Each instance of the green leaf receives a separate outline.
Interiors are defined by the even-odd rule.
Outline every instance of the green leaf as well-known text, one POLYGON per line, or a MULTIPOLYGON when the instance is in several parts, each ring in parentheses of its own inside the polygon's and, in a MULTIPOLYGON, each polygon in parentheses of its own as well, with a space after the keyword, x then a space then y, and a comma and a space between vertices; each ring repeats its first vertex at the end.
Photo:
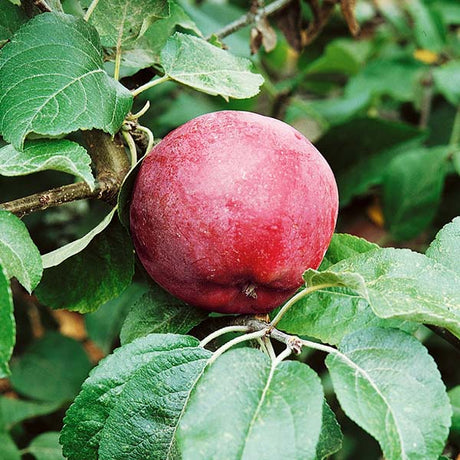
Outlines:
MULTIPOLYGON (((89 19, 89 23, 93 25, 97 30, 101 38, 102 45, 108 47, 116 47, 119 39, 122 47, 135 41, 143 34, 151 23, 160 18, 165 18, 169 16, 169 5, 167 0, 99 0, 89 19)), ((82 6, 86 8, 92 4, 92 0, 82 0, 82 6)))
POLYGON ((439 231, 434 240, 430 245, 426 252, 426 255, 437 262, 442 264, 453 271, 460 277, 460 217, 456 217, 452 222, 446 225, 439 231))
POLYGON ((45 269, 59 265, 67 259, 77 254, 85 249, 97 235, 99 235, 111 222, 117 208, 114 208, 100 223, 80 239, 71 242, 61 247, 46 254, 42 255, 42 262, 45 269))
POLYGON ((0 431, 0 442, 2 457, 3 460, 21 460, 21 454, 19 450, 14 442, 8 433, 0 431))
POLYGON ((62 453, 62 448, 59 443, 59 432, 46 432, 34 438, 27 449, 27 452, 35 456, 36 460, 64 460, 62 453))
POLYGON ((378 248, 378 245, 370 242, 362 238, 347 234, 334 233, 329 246, 319 269, 319 271, 327 270, 328 268, 341 260, 378 248))
POLYGON ((400 331, 388 329, 371 328, 346 337, 339 347, 340 353, 330 354, 326 361, 338 399, 345 413, 355 422, 379 441, 385 458, 389 460, 414 459, 435 460, 442 452, 448 433, 451 412, 444 385, 434 361, 423 346, 413 337, 400 331))
POLYGON ((99 452, 99 460, 132 459, 174 459, 179 457, 175 438, 177 427, 192 389, 205 368, 211 352, 197 346, 176 349, 159 353, 155 358, 136 372, 125 386, 102 431, 99 452))
POLYGON ((160 286, 152 285, 149 291, 147 292, 133 304, 121 328, 120 339, 123 345, 130 342, 139 337, 142 337, 150 333, 168 333, 185 334, 208 317, 208 313, 186 304, 165 291, 160 286))
POLYGON ((460 384, 449 391, 448 394, 450 401, 451 406, 453 410, 452 421, 452 430, 460 434, 460 384))
POLYGON ((15 325, 15 321, 13 313, 13 301, 12 294, 7 274, 3 267, 0 264, 0 379, 8 377, 10 373, 8 362, 12 354, 15 341, 15 336, 16 330, 15 325))
POLYGON ((97 235, 83 251, 66 260, 58 266, 49 268, 44 273, 43 279, 35 292, 42 303, 54 309, 65 308, 69 310, 87 313, 94 311, 101 305, 117 297, 128 287, 131 282, 134 270, 134 258, 131 240, 119 222, 115 219, 104 232, 97 235))
POLYGON ((323 400, 323 393, 319 377, 307 366, 299 362, 289 361, 272 366, 269 358, 256 349, 241 348, 229 351, 222 356, 205 371, 192 393, 184 415, 179 425, 178 443, 184 459, 204 460, 217 458, 234 459, 267 459, 284 458, 304 460, 316 459, 316 446, 320 435, 323 400))
POLYGON ((4 396, 0 396, 0 431, 3 429, 8 431, 16 424, 34 417, 50 414, 55 411, 60 407, 60 403, 52 402, 51 403, 47 402, 28 401, 4 396))
POLYGON ((341 449, 342 445, 343 437, 341 430, 334 413, 330 408, 325 399, 323 403, 322 421, 321 430, 316 450, 316 460, 324 460, 341 449))
POLYGON ((4 138, 18 149, 22 149, 25 137, 30 133, 55 136, 81 129, 97 128, 113 134, 119 129, 132 104, 132 97, 130 92, 104 72, 101 45, 96 31, 82 19, 78 19, 69 15, 53 13, 45 13, 37 16, 25 24, 3 48, 0 57, 0 129, 4 138))
POLYGON ((251 72, 251 62, 247 59, 235 56, 208 43, 203 39, 176 32, 167 42, 161 53, 161 63, 167 76, 180 83, 192 87, 197 90, 213 95, 220 95, 226 99, 230 97, 240 99, 248 98, 257 95, 264 80, 262 76, 251 72))
POLYGON ((436 214, 441 198, 447 166, 448 146, 442 146, 429 149, 423 148, 412 150, 393 159, 386 169, 383 180, 383 209, 386 225, 394 237, 399 240, 407 240, 416 236, 430 224, 436 214))
POLYGON ((149 290, 147 285, 134 282, 130 285, 120 296, 104 304, 95 312, 85 315, 85 322, 87 331, 90 339, 94 341, 103 352, 107 354, 110 352, 115 341, 120 332, 123 323, 129 310, 142 294, 149 290))
POLYGON ((144 367, 153 363, 162 353, 189 348, 195 351, 198 344, 197 339, 188 336, 152 334, 118 349, 101 361, 97 367, 91 372, 90 376, 83 385, 80 393, 68 411, 65 418, 61 438, 65 456, 71 460, 79 460, 83 458, 87 460, 97 460, 102 431, 112 411, 116 409, 119 400, 119 396, 128 382, 144 367))
POLYGON ((29 293, 33 291, 41 279, 43 270, 39 252, 32 240, 24 223, 14 215, 7 211, 0 209, 0 263, 4 268, 7 278, 16 277, 29 293))
POLYGON ((166 18, 162 18, 157 20, 149 26, 145 33, 130 46, 124 48, 121 58, 121 69, 120 74, 124 76, 131 75, 144 68, 149 67, 160 62, 160 53, 168 38, 179 28, 182 30, 187 30, 201 36, 201 33, 197 26, 185 12, 182 7, 175 2, 171 0, 169 1, 170 15, 166 18))
POLYGON ((417 43, 422 48, 438 52, 443 50, 445 39, 445 31, 440 19, 430 7, 428 3, 422 0, 411 0, 405 4, 414 22, 413 29, 417 43))
POLYGON ((52 331, 48 331, 45 336, 32 344, 23 355, 12 362, 12 373, 10 380, 15 391, 28 397, 41 401, 61 403, 71 401, 78 392, 91 367, 91 364, 81 344, 75 340, 61 335, 52 331))
POLYGON ((457 106, 460 104, 460 62, 457 60, 453 60, 433 70, 433 77, 436 88, 452 105, 457 106))
POLYGON ((23 151, 16 150, 12 145, 8 145, 0 149, 0 174, 6 176, 16 176, 25 175, 44 170, 53 170, 65 172, 76 176, 84 180, 93 190, 94 186, 94 178, 91 171, 91 159, 84 148, 78 144, 68 140, 63 139, 59 140, 44 140, 28 141, 25 145, 23 151))
POLYGON ((353 197, 366 193, 371 186, 377 185, 382 182, 385 170, 391 160, 419 143, 423 135, 419 130, 409 125, 368 118, 369 119, 356 119, 347 123, 332 128, 321 138, 315 144, 318 149, 326 158, 330 164, 336 177, 339 189, 340 202, 342 206, 348 205, 353 197))
POLYGON ((395 318, 431 324, 447 328, 460 338, 460 292, 458 288, 460 284, 460 278, 453 272, 444 266, 421 254, 405 249, 384 248, 375 250, 342 261, 328 269, 335 272, 352 271, 360 273, 365 280, 372 310, 381 318, 395 318))
POLYGON ((13 4, 12 3, 4 1, 0 3, 0 47, 9 39, 22 24, 28 20, 28 18, 24 10, 13 4))
POLYGON ((296 302, 285 314, 279 323, 278 328, 288 333, 313 337, 330 344, 336 344, 341 341, 343 337, 355 331, 374 326, 400 328, 413 332, 419 325, 397 319, 381 319, 372 310, 368 302, 363 298, 348 290, 342 289, 333 290, 329 289, 314 292, 296 302))
POLYGON ((327 285, 324 287, 332 287, 347 288, 352 290, 367 300, 368 296, 367 289, 363 278, 359 273, 345 272, 336 273, 331 271, 327 271, 319 272, 313 269, 308 269, 303 275, 307 288, 315 287, 323 285, 327 285))

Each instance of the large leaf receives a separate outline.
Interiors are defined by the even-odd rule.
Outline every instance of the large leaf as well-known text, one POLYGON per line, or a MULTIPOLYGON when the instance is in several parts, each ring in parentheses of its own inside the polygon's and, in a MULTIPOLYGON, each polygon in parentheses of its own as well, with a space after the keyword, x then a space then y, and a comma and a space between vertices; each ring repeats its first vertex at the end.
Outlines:
POLYGON ((95 342, 102 351, 107 354, 111 351, 113 345, 118 337, 124 321, 130 309, 143 294, 148 290, 148 285, 134 282, 118 297, 105 303, 95 312, 85 315, 85 323, 88 334, 91 340, 95 342))
POLYGON ((15 341, 15 322, 13 314, 13 301, 9 281, 6 272, 0 264, 0 378, 4 378, 8 377, 10 373, 9 369, 8 362, 12 354, 15 341))
POLYGON ((45 135, 58 135, 81 129, 97 128, 113 134, 118 130, 131 107, 132 101, 131 93, 121 85, 107 75, 103 69, 102 51, 97 33, 94 28, 81 19, 68 15, 53 13, 45 13, 35 17, 24 25, 3 48, 0 57, 0 131, 5 139, 21 150, 25 138, 30 132, 45 135))
POLYGON ((33 439, 26 451, 31 454, 35 456, 36 460, 64 460, 62 453, 62 448, 59 443, 59 432, 47 432, 41 434, 33 439))
POLYGON ((383 181, 383 208, 386 225, 396 239, 405 240, 415 237, 428 226, 435 216, 440 202, 447 167, 446 158, 448 150, 445 146, 428 149, 422 148, 411 150, 393 159, 386 169, 383 181))
POLYGON ((210 44, 203 39, 176 32, 167 42, 161 53, 161 63, 167 76, 176 81, 183 84, 212 95, 220 95, 225 98, 230 97, 240 99, 248 98, 256 95, 264 80, 262 76, 251 72, 251 62, 244 58, 240 58, 210 44))
POLYGON ((115 207, 99 224, 82 237, 46 254, 42 255, 42 262, 45 269, 56 266, 60 264, 67 259, 77 254, 85 249, 97 235, 99 235, 110 223, 116 211, 115 207))
POLYGON ((28 397, 42 401, 60 403, 71 401, 78 392, 91 367, 89 359, 80 343, 72 339, 50 331, 42 338, 33 343, 25 353, 12 362, 12 374, 10 380, 13 387, 16 391, 28 397))
MULTIPOLYGON (((65 456, 71 460, 79 460, 83 458, 90 460, 98 458, 98 451, 104 427, 113 410, 116 410, 119 400, 119 396, 127 385, 144 366, 154 366, 157 358, 164 353, 177 352, 188 350, 192 353, 197 352, 198 341, 193 337, 174 335, 151 334, 120 348, 100 362, 83 385, 80 394, 67 412, 61 438, 65 456)), ((210 352, 200 349, 203 357, 210 356, 210 352)), ((133 397, 135 388, 131 388, 133 397)), ((165 370, 166 377, 169 372, 165 370)), ((146 399, 149 395, 144 395, 146 399)))
POLYGON ((341 260, 378 248, 378 245, 370 242, 362 238, 347 234, 335 233, 332 238, 323 260, 319 268, 320 272, 328 268, 341 260))
POLYGON ((460 277, 460 217, 456 217, 452 222, 444 226, 438 233, 434 241, 430 245, 425 254, 432 259, 444 265, 453 271, 460 277))
POLYGON ((323 289, 312 293, 296 302, 285 314, 279 323, 278 328, 291 334, 304 335, 317 338, 326 343, 333 344, 339 343, 343 337, 355 331, 374 326, 400 328, 405 330, 412 331, 418 326, 411 323, 397 319, 381 319, 372 310, 368 302, 363 298, 356 295, 353 291, 341 289, 333 290, 327 290, 323 289))
POLYGON ((60 406, 60 402, 42 402, 21 400, 4 396, 0 396, 0 431, 3 429, 8 431, 16 424, 28 419, 42 415, 49 414, 57 410, 60 406))
POLYGON ((44 170, 53 170, 60 171, 75 175, 88 183, 92 189, 94 186, 94 178, 91 171, 91 159, 86 152, 85 148, 74 142, 62 139, 63 140, 42 140, 30 141, 26 143, 23 150, 18 150, 12 145, 8 145, 0 149, 0 174, 6 176, 14 176, 25 175, 44 170))
POLYGON ((131 342, 135 339, 146 335, 150 333, 165 333, 186 334, 195 326, 201 322, 208 316, 207 312, 188 305, 168 293, 158 286, 152 285, 148 293, 147 292, 133 304, 125 320, 121 329, 120 336, 121 343, 124 344, 131 342))
MULTIPOLYGON (((137 40, 145 31, 151 23, 160 18, 164 18, 169 16, 169 6, 167 0, 99 0, 89 19, 90 23, 95 26, 101 38, 102 45, 108 47, 116 47, 119 39, 122 47, 123 47, 137 40)), ((93 3, 92 0, 82 0, 83 7, 88 7, 93 3)))
POLYGON ((18 218, 9 212, 0 209, 0 263, 6 272, 7 278, 16 277, 29 293, 37 286, 42 276, 43 269, 39 252, 32 240, 24 223, 18 218))
POLYGON ((110 300, 119 296, 128 286, 131 282, 134 270, 134 257, 131 241, 125 230, 118 221, 113 221, 104 232, 97 235, 83 251, 64 261, 59 266, 48 268, 44 273, 43 279, 36 292, 41 302, 54 309, 63 308, 87 313, 94 311, 101 305, 110 300))
POLYGON ((460 279, 455 273, 444 266, 421 254, 405 249, 384 248, 375 250, 344 260, 328 269, 336 272, 350 271, 359 273, 365 279, 368 292, 369 302, 375 314, 382 318, 394 318, 431 324, 447 328, 460 337, 460 292, 458 288, 460 284, 460 279))
POLYGON ((324 136, 315 143, 316 147, 328 160, 336 176, 338 184, 341 205, 347 205, 354 196, 366 193, 370 187, 381 183, 386 168, 391 160, 402 153, 406 152, 408 148, 419 143, 422 133, 415 128, 408 125, 369 118, 370 119, 357 119, 330 129, 324 136))
POLYGON ((196 346, 180 348, 160 353, 149 363, 136 372, 125 386, 102 431, 99 452, 99 460, 124 459, 128 457, 133 460, 156 459, 174 459, 179 457, 175 437, 177 427, 192 389, 207 363, 211 352, 196 346), (140 444, 139 439, 144 440, 140 444))
POLYGON ((179 426, 178 441, 184 460, 194 459, 203 460, 218 458, 233 459, 273 459, 284 458, 304 460, 315 459, 321 425, 323 393, 319 377, 307 366, 299 362, 289 361, 274 366, 268 358, 258 350, 243 348, 229 351, 207 369, 192 392, 188 405, 179 426))
POLYGON ((426 349, 413 337, 400 331, 388 329, 371 328, 346 337, 340 345, 340 353, 329 355, 326 360, 337 396, 342 407, 349 417, 379 441, 386 459, 390 460, 413 459, 436 460, 443 450, 450 423, 451 410, 444 386, 434 361, 428 354, 426 349))

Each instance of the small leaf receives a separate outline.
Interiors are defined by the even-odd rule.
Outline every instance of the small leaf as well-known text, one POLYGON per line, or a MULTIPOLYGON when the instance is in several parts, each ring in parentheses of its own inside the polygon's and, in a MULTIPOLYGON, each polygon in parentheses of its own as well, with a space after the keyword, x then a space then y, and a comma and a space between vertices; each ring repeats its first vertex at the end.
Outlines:
POLYGON ((137 338, 152 333, 166 333, 185 334, 208 317, 208 313, 186 304, 165 291, 158 286, 152 285, 150 290, 133 304, 121 328, 120 339, 123 345, 132 341, 137 338))
POLYGON ((342 272, 338 273, 327 271, 319 272, 313 269, 308 269, 303 275, 307 288, 323 285, 329 285, 327 287, 334 287, 347 288, 352 290, 367 300, 368 296, 366 285, 363 278, 359 273, 347 272, 342 272))
POLYGON ((134 257, 131 240, 124 229, 116 219, 106 228, 104 232, 97 235, 83 251, 64 261, 59 266, 48 268, 44 273, 43 279, 37 289, 36 294, 42 303, 54 309, 65 308, 69 310, 87 313, 94 311, 101 305, 110 300, 117 297, 128 287, 131 282, 134 270, 134 257))
POLYGON ((118 297, 102 305, 97 311, 85 315, 85 323, 88 334, 91 340, 95 342, 102 351, 107 354, 110 353, 111 349, 119 334, 124 321, 130 309, 137 300, 148 290, 148 285, 134 282, 118 297))
MULTIPOLYGON (((169 6, 167 0, 99 0, 89 19, 89 23, 93 25, 99 33, 102 45, 108 47, 113 47, 117 46, 118 39, 121 38, 121 46, 123 47, 137 40, 145 31, 151 23, 160 18, 165 18, 169 16, 169 6)), ((92 0, 82 0, 82 6, 86 8, 92 4, 92 0)))
POLYGON ((9 39, 22 24, 28 20, 27 15, 24 10, 13 4, 12 3, 4 1, 0 3, 0 47, 9 39))
POLYGON ((316 450, 316 460, 324 460, 341 449, 342 445, 343 437, 341 430, 334 413, 330 408, 325 399, 323 403, 322 422, 321 430, 316 450))
POLYGON ((21 453, 16 445, 13 440, 8 433, 0 431, 0 442, 2 457, 5 460, 21 460, 22 456, 21 453))
POLYGON ((240 99, 248 98, 256 95, 263 80, 263 76, 249 72, 252 64, 249 60, 233 55, 208 43, 203 39, 176 32, 167 42, 161 53, 161 63, 167 76, 176 81, 200 91, 213 95, 220 95, 225 98, 230 97, 240 99))
POLYGON ((27 452, 35 456, 36 460, 64 460, 62 453, 62 448, 59 443, 59 432, 46 432, 34 438, 27 449, 27 452))
POLYGON ((365 280, 372 310, 381 318, 396 318, 436 325, 447 328, 460 338, 460 292, 458 288, 460 284, 460 279, 455 273, 444 266, 421 254, 405 249, 384 248, 375 250, 344 260, 333 266, 329 270, 334 272, 353 271, 360 273, 365 280))
POLYGON ((13 303, 12 294, 7 274, 0 264, 0 378, 7 378, 10 374, 8 362, 12 354, 15 341, 15 335, 16 331, 15 324, 15 320, 13 314, 13 303))
POLYGON ((18 392, 28 397, 42 401, 60 403, 71 401, 78 392, 91 367, 89 360, 81 344, 75 340, 61 335, 55 332, 48 331, 44 337, 33 343, 25 353, 12 363, 12 374, 10 380, 13 388, 18 392))
POLYGON ((44 170, 53 170, 65 172, 76 176, 84 180, 93 190, 94 186, 94 178, 90 169, 91 159, 84 148, 76 143, 65 139, 59 140, 44 140, 30 141, 25 144, 23 151, 19 151, 10 144, 0 149, 0 174, 6 176, 16 176, 25 175, 44 170))
POLYGON ((453 411, 452 420, 452 430, 460 434, 460 384, 449 391, 448 394, 453 411))
POLYGON ((328 268, 341 260, 378 248, 377 244, 369 242, 362 238, 346 234, 337 234, 336 232, 333 236, 323 260, 319 269, 320 272, 328 269, 328 268))
POLYGON ((6 272, 7 278, 16 277, 29 293, 33 291, 41 279, 43 271, 42 264, 39 252, 32 240, 24 223, 14 215, 7 211, 0 209, 0 263, 6 272))
POLYGON ((178 453, 175 438, 177 427, 192 389, 205 368, 211 353, 204 349, 197 346, 180 348, 162 352, 135 373, 125 386, 102 431, 99 452, 99 460, 123 460, 127 458, 143 460, 147 458, 168 460, 178 458, 178 453))
POLYGON ((434 240, 430 245, 425 254, 430 258, 442 264, 453 271, 460 277, 460 217, 456 217, 452 222, 446 225, 439 231, 434 240))
POLYGON ((400 331, 388 329, 371 328, 347 336, 340 345, 340 353, 328 355, 326 361, 339 402, 347 415, 380 442, 386 460, 415 459, 436 460, 442 452, 449 429, 451 412, 444 385, 434 361, 423 346, 413 337, 400 331))
POLYGON ((385 170, 383 181, 383 207, 385 222, 393 236, 399 240, 405 240, 415 237, 428 226, 435 216, 440 202, 447 168, 447 156, 448 150, 447 146, 428 148, 420 148, 409 151, 393 159, 385 170))
POLYGON ((114 208, 100 223, 80 239, 71 242, 57 249, 46 254, 42 255, 42 262, 45 269, 56 266, 60 264, 67 259, 77 254, 85 249, 97 235, 101 233, 111 222, 117 208, 114 208))
POLYGON ((323 392, 319 378, 308 366, 299 362, 287 361, 274 366, 266 356, 255 349, 242 348, 232 350, 226 353, 207 369, 193 390, 184 415, 179 425, 178 442, 184 460, 194 459, 201 460, 216 458, 229 459, 277 459, 285 458, 303 460, 316 459, 316 446, 320 435, 323 400, 323 392))
POLYGON ((45 415, 55 412, 60 406, 60 402, 42 402, 22 400, 4 396, 0 396, 0 432, 2 428, 8 431, 16 424, 34 417, 45 415))
POLYGON ((196 349, 198 342, 194 337, 174 335, 151 334, 118 349, 101 361, 93 371, 83 385, 80 393, 67 412, 61 437, 61 442, 64 447, 64 455, 71 460, 96 460, 103 429, 112 411, 117 407, 119 396, 127 384, 140 369, 152 362, 162 353, 189 348, 196 349))
POLYGON ((113 134, 119 129, 132 104, 132 97, 129 91, 107 75, 103 69, 102 50, 96 30, 83 20, 69 15, 54 13, 44 13, 37 16, 21 27, 8 44, 4 46, 0 55, 0 129, 4 138, 20 150, 27 135, 31 133, 53 136, 64 134, 80 129, 97 128, 113 134))

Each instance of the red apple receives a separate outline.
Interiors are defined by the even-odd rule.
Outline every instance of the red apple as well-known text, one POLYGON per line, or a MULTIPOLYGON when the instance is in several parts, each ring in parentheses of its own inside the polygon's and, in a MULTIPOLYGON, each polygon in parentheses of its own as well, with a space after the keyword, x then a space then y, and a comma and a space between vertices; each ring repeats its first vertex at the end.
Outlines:
POLYGON ((152 278, 172 294, 192 305, 221 313, 267 313, 292 296, 302 283, 302 274, 306 269, 318 267, 330 242, 336 222, 338 207, 338 193, 333 173, 324 158, 308 140, 292 127, 278 120, 252 113, 237 111, 222 111, 204 115, 189 121, 167 135, 145 158, 135 183, 130 211, 131 231, 138 256, 152 278))

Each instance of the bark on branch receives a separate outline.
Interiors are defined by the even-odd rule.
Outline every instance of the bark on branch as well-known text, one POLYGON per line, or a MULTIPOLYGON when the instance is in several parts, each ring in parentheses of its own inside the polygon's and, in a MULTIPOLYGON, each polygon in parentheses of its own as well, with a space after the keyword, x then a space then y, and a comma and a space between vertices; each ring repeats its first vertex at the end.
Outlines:
POLYGON ((96 171, 96 182, 94 191, 84 182, 66 185, 1 204, 0 208, 7 210, 20 217, 36 211, 42 210, 69 202, 85 199, 100 199, 111 203, 115 200, 123 180, 130 168, 130 164, 123 145, 118 137, 113 138, 109 135, 100 131, 94 130, 84 132, 85 140, 96 171))

